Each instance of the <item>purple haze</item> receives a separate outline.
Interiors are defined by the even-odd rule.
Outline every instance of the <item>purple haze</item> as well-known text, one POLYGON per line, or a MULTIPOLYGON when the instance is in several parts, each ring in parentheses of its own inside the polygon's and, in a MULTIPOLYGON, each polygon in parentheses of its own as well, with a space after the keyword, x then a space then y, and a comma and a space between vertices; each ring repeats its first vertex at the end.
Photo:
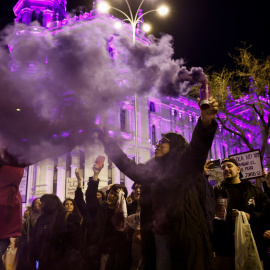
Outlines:
MULTIPOLYGON (((159 39, 150 36, 151 44, 147 45, 137 41, 134 46, 131 42, 131 37, 123 34, 101 22, 80 22, 72 27, 64 26, 62 30, 53 35, 49 33, 38 35, 25 35, 18 33, 20 40, 13 46, 12 55, 20 69, 14 72, 10 72, 11 54, 1 46, 0 51, 0 72, 1 76, 0 85, 1 96, 0 103, 0 126, 2 141, 9 141, 8 150, 19 157, 21 161, 29 160, 33 162, 52 155, 57 156, 70 150, 78 144, 90 143, 96 126, 95 122, 97 115, 103 116, 115 103, 135 94, 144 95, 154 90, 160 94, 167 96, 177 96, 188 93, 190 87, 204 81, 205 77, 202 68, 193 68, 189 72, 183 65, 183 60, 172 61, 173 50, 171 36, 165 35, 159 39), (108 38, 112 36, 110 43, 113 48, 111 57, 108 51, 108 38)), ((14 27, 9 27, 4 31, 5 37, 2 45, 8 45, 14 36, 14 27)), ((107 125, 104 121, 100 120, 100 125, 107 125)), ((27 29, 24 25, 21 29, 27 29)))

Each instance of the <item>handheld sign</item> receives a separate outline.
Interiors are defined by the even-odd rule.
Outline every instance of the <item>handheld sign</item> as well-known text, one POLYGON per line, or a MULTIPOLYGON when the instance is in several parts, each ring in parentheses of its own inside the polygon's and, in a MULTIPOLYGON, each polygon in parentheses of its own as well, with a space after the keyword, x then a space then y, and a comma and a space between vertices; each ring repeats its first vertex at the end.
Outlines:
POLYGON ((242 175, 243 173, 243 178, 241 179, 249 179, 258 178, 263 176, 263 169, 260 155, 260 151, 258 148, 257 150, 251 151, 246 152, 233 155, 229 155, 229 157, 234 158, 238 163, 241 169, 242 175))
POLYGON ((66 198, 70 198, 74 199, 75 195, 75 191, 76 191, 78 184, 78 180, 75 178, 66 178, 66 190, 65 194, 66 198))

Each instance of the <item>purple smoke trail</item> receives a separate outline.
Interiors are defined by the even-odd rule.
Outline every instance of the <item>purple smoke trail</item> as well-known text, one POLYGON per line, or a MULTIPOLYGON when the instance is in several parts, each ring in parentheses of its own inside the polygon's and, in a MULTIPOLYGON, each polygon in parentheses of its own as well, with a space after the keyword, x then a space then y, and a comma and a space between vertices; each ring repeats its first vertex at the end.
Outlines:
MULTIPOLYGON (((1 61, 0 66, 1 79, 0 84, 0 92, 1 96, 0 105, 1 110, 0 123, 1 137, 9 142, 8 150, 19 157, 21 161, 29 160, 34 162, 50 155, 59 155, 68 151, 76 145, 92 141, 93 132, 96 128, 95 120, 97 114, 101 115, 116 103, 136 92, 143 95, 150 92, 154 87, 161 95, 176 96, 187 93, 190 87, 204 81, 205 77, 201 68, 192 68, 190 72, 183 65, 183 60, 172 61, 173 50, 172 45, 172 37, 165 35, 159 39, 150 36, 151 44, 147 45, 142 43, 131 44, 131 39, 120 32, 116 34, 114 29, 101 23, 90 24, 86 22, 80 22, 73 26, 66 26, 56 34, 27 35, 27 27, 21 26, 21 31, 16 33, 18 42, 12 45, 12 57, 19 69, 13 72, 10 71, 11 55, 1 47, 0 52, 1 61), (118 51, 113 60, 108 51, 108 37, 112 37, 110 43, 118 51)), ((7 45, 14 37, 14 29, 10 27, 5 30, 6 38, 2 45, 7 45)))

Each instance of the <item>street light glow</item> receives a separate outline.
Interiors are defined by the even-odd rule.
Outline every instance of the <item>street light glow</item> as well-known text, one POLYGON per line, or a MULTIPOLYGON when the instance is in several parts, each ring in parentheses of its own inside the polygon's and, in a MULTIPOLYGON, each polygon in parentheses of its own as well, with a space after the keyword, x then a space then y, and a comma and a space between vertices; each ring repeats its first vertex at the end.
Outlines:
POLYGON ((143 25, 143 29, 145 32, 149 32, 151 30, 151 26, 149 24, 145 23, 143 25))
POLYGON ((111 8, 110 7, 107 2, 103 2, 105 1, 101 2, 98 4, 98 10, 103 13, 109 12, 107 11, 111 8))
POLYGON ((120 21, 116 21, 118 22, 115 22, 114 26, 116 29, 120 29, 122 27, 122 23, 120 21))
POLYGON ((161 6, 157 9, 157 10, 160 15, 163 16, 167 15, 169 11, 168 7, 164 5, 163 5, 161 6))

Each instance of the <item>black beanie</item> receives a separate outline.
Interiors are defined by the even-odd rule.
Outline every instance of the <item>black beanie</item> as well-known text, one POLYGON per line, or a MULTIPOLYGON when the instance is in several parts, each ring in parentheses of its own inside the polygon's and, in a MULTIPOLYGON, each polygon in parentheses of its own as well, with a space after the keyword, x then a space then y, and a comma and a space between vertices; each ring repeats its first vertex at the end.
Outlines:
POLYGON ((180 134, 175 132, 168 132, 164 134, 161 135, 169 140, 170 150, 174 149, 176 150, 182 148, 182 149, 186 149, 188 145, 188 143, 184 137, 180 134))

